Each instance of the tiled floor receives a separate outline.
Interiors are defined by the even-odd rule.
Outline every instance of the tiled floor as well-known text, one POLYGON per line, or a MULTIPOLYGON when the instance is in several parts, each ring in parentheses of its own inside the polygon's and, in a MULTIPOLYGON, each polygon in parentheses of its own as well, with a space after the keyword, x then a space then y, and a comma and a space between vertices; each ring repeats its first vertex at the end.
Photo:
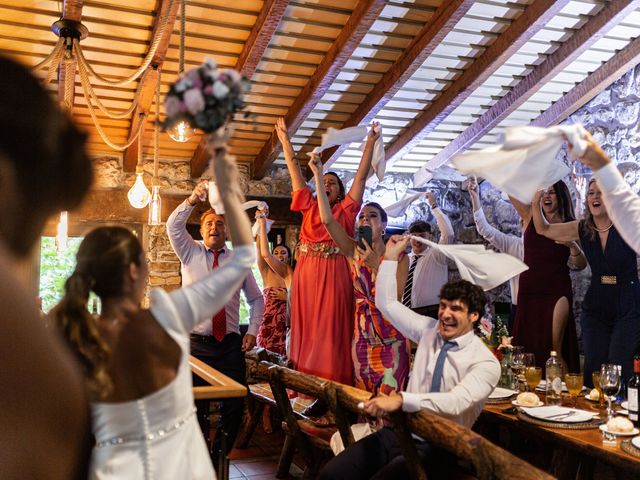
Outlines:
MULTIPOLYGON (((279 457, 284 441, 284 435, 282 431, 278 430, 270 434, 265 434, 260 426, 258 426, 247 449, 240 450, 234 449, 229 456, 230 460, 229 475, 229 479, 271 480, 276 478, 275 474, 279 457)), ((289 479, 296 479, 301 477, 302 471, 295 463, 295 458, 290 471, 289 479)))

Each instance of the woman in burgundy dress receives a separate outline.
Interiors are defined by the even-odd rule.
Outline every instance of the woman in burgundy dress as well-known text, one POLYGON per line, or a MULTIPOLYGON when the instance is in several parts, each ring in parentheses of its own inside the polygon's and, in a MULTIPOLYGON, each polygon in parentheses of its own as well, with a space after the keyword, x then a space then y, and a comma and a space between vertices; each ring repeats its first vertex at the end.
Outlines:
MULTIPOLYGON (((524 346, 526 352, 534 353, 536 365, 543 367, 552 350, 557 352, 565 371, 579 372, 578 346, 575 322, 572 309, 573 299, 571 280, 569 274, 569 265, 575 268, 584 268, 587 262, 578 245, 574 242, 559 244, 537 233, 532 218, 532 208, 539 208, 539 205, 526 205, 511 199, 526 228, 524 234, 524 261, 530 269, 521 274, 519 279, 518 308, 515 319, 513 332, 515 344, 524 346)), ((546 190, 541 199, 540 204, 547 221, 551 223, 567 222, 575 219, 573 207, 569 191, 565 183, 560 180, 546 190)))

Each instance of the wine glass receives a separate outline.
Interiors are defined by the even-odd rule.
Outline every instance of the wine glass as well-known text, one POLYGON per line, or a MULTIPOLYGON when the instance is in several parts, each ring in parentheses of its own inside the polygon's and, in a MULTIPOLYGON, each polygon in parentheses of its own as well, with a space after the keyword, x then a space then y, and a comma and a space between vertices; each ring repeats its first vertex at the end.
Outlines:
POLYGON ((569 373, 565 375, 565 381, 569 395, 573 400, 573 405, 575 409, 577 406, 577 398, 582 389, 583 385, 583 375, 574 373, 569 373))
POLYGON ((597 409, 605 409, 605 395, 600 385, 600 371, 593 371, 592 374, 592 379, 594 387, 597 391, 599 395, 598 400, 597 409))
POLYGON ((607 407, 608 420, 612 420, 613 412, 611 405, 613 395, 616 396, 620 388, 621 378, 621 366, 612 364, 602 364, 600 374, 600 385, 603 393, 607 395, 608 409, 607 407))
POLYGON ((511 369, 516 379, 516 388, 519 392, 524 375, 525 371, 525 360, 524 347, 518 346, 513 347, 511 362, 511 369))
POLYGON ((525 366, 525 376, 528 387, 529 387, 529 391, 534 392, 536 387, 540 383, 542 376, 542 371, 541 367, 531 366, 525 366))

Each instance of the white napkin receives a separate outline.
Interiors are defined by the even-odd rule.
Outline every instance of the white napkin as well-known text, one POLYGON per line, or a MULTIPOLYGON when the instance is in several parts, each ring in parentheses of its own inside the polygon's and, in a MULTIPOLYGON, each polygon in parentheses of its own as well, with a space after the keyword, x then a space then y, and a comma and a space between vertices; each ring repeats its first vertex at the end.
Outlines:
POLYGON ((422 196, 424 196, 424 192, 419 192, 409 189, 407 189, 405 193, 401 199, 394 203, 384 208, 384 209, 388 216, 393 217, 399 217, 403 215, 406 211, 407 207, 416 200, 422 196))
MULTIPOLYGON (((259 232, 259 223, 255 222, 252 227, 252 233, 254 238, 258 236, 259 232)), ((268 219, 266 219, 266 228, 267 234, 269 233, 274 222, 274 220, 268 219)))
POLYGON ((566 138, 572 147, 571 158, 577 158, 585 153, 586 147, 586 130, 579 124, 546 128, 527 126, 506 128, 502 145, 481 150, 468 152, 454 157, 451 162, 459 171, 467 175, 472 174, 486 178, 493 186, 524 203, 530 203, 536 191, 541 188, 546 188, 561 179, 569 173, 569 168, 560 161, 556 160, 556 155, 566 138))
MULTIPOLYGON (((374 143, 372 155, 372 168, 375 175, 373 175, 367 179, 366 186, 373 188, 378 182, 383 180, 387 163, 385 157, 384 142, 382 128, 379 124, 376 128, 377 128, 380 134, 378 139, 374 143)), ((366 145, 366 141, 360 145, 360 150, 364 151, 366 145)))
POLYGON ((426 244, 440 251, 446 256, 455 262, 462 278, 481 287, 486 291, 496 287, 504 282, 528 269, 527 265, 515 257, 504 253, 500 253, 487 249, 482 245, 458 244, 440 244, 415 236, 408 237, 426 244))
POLYGON ((367 135, 368 130, 367 126, 358 126, 342 129, 337 129, 330 127, 327 130, 322 136, 321 145, 313 149, 312 153, 319 154, 324 150, 331 147, 345 144, 360 141, 367 135))
MULTIPOLYGON (((224 215, 225 211, 221 196, 218 189, 215 181, 210 180, 208 184, 208 197, 210 205, 214 209, 216 213, 220 215, 224 215)), ((257 207, 259 209, 264 209, 268 208, 267 202, 256 200, 251 200, 245 202, 241 205, 244 210, 257 207)))

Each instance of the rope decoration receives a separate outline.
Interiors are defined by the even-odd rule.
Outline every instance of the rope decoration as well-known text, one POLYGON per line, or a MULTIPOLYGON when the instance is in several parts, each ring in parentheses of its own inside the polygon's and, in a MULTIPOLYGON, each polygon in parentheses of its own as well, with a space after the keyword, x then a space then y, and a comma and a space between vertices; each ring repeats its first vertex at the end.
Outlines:
POLYGON ((158 77, 156 85, 155 98, 155 113, 154 136, 154 167, 152 185, 156 185, 158 175, 159 151, 159 136, 160 114, 160 91, 162 71, 158 68, 158 77))
POLYGON ((184 70, 184 50, 185 46, 186 24, 186 0, 180 0, 180 33, 179 56, 179 60, 178 75, 182 74, 184 70))

